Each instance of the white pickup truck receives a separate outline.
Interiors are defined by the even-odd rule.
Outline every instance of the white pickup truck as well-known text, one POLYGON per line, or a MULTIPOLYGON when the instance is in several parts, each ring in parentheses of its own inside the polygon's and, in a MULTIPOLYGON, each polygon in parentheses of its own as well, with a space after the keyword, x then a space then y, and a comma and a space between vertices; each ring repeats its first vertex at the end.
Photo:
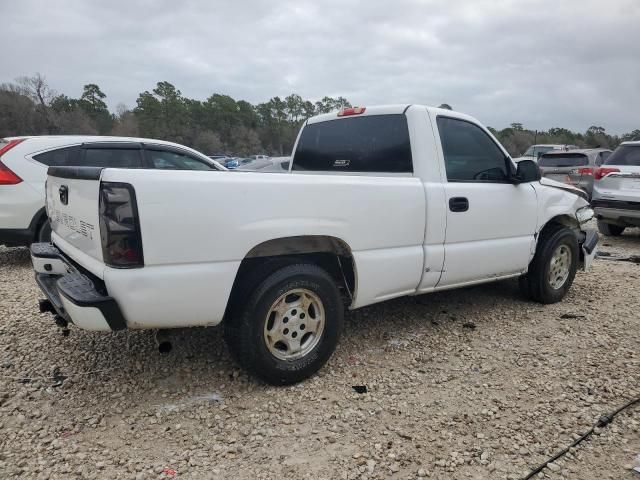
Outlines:
POLYGON ((525 160, 516 165, 489 131, 469 115, 422 106, 355 107, 306 120, 297 139, 288 174, 215 171, 173 171, 134 169, 54 167, 49 168, 46 206, 53 230, 52 244, 33 244, 31 253, 37 281, 48 299, 40 301, 41 310, 53 312, 59 323, 71 322, 80 328, 105 331, 223 325, 229 349, 247 370, 271 384, 289 384, 308 377, 328 361, 340 337, 344 307, 353 309, 404 295, 416 295, 515 277, 528 297, 546 304, 563 299, 579 266, 588 267, 596 252, 597 234, 582 227, 594 215, 580 190, 541 177, 535 162, 525 160))

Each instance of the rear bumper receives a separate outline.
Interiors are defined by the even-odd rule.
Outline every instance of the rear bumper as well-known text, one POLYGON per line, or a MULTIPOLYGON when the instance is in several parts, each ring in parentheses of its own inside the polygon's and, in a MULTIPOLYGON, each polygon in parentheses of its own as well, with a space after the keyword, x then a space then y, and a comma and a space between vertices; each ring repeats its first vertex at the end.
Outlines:
POLYGON ((46 212, 43 206, 32 217, 29 224, 26 228, 0 228, 0 245, 13 246, 28 246, 35 240, 39 229, 46 219, 46 212))
POLYGON ((0 245, 4 245, 12 247, 15 246, 26 246, 30 244, 33 240, 35 236, 35 232, 29 228, 25 229, 0 229, 0 245))
POLYGON ((640 202, 625 201, 607 200, 598 199, 592 201, 592 203, 597 219, 606 219, 623 222, 630 221, 634 223, 640 221, 640 202))
POLYGON ((127 329, 127 323, 116 301, 106 293, 104 286, 96 279, 80 271, 69 261, 65 258, 55 246, 45 243, 36 243, 31 246, 31 256, 35 272, 36 281, 58 315, 84 329, 98 331, 113 331, 127 329))
POLYGON ((610 200, 600 199, 596 199, 592 201, 592 208, 609 209, 613 209, 629 211, 634 211, 640 213, 640 202, 632 201, 610 200))

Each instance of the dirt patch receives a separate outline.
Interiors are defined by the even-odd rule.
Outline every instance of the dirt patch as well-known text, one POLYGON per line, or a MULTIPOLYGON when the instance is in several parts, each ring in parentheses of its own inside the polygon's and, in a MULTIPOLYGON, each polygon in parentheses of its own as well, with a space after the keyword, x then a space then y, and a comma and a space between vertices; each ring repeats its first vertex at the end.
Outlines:
MULTIPOLYGON (((518 478, 584 433, 600 415, 639 395, 640 269, 632 262, 596 260, 590 273, 579 273, 566 301, 548 307, 523 300, 514 281, 391 301, 349 313, 341 344, 328 365, 316 376, 294 387, 274 388, 247 377, 230 358, 218 329, 200 329, 178 332, 174 350, 167 357, 157 354, 151 332, 100 334, 72 329, 69 337, 62 337, 49 315, 37 313, 38 293, 26 250, 0 248, 0 472, 25 478, 284 478, 343 479, 360 478, 518 478)), ((553 478, 625 478, 640 449, 640 408, 627 411, 544 474, 553 478)), ((639 230, 629 230, 620 238, 607 238, 605 250, 624 258, 640 252, 639 230)))

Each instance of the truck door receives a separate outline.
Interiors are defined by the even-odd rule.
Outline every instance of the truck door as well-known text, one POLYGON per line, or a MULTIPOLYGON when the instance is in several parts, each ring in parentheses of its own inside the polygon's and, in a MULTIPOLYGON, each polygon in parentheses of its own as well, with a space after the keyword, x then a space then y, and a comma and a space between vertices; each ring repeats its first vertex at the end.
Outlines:
POLYGON ((445 239, 445 258, 444 271, 436 288, 448 287, 516 274, 524 271, 527 267, 533 246, 537 219, 537 202, 535 190, 530 184, 513 184, 510 180, 513 167, 509 158, 485 129, 475 123, 457 118, 438 116, 436 122, 442 146, 442 155, 446 173, 445 194, 447 213, 445 239))

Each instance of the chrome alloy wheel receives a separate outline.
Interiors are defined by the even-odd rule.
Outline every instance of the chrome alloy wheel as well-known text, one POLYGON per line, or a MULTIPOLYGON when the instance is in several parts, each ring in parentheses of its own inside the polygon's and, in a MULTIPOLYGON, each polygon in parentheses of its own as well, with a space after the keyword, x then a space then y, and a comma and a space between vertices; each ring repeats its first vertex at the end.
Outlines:
POLYGON ((279 297, 270 307, 265 320, 263 336, 269 352, 278 359, 288 361, 302 358, 314 349, 320 340, 325 326, 325 312, 321 299, 313 292, 304 288, 290 290, 279 297))
POLYGON ((572 257, 570 248, 565 244, 558 246, 551 257, 548 278, 549 283, 551 287, 556 290, 560 289, 565 283, 569 275, 571 268, 572 257))

